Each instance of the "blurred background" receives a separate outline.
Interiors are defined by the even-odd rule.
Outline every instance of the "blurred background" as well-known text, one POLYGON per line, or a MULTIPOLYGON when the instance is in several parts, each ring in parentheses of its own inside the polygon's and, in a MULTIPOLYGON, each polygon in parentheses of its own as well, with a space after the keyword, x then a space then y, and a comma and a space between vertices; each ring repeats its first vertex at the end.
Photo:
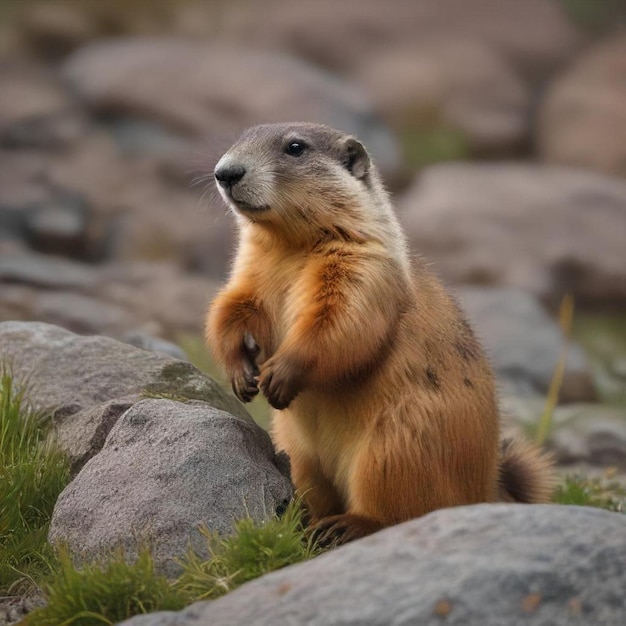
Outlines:
MULTIPOLYGON (((206 304, 227 273, 232 246, 232 222, 212 188, 212 165, 245 126, 268 121, 312 120, 355 133, 368 146, 390 189, 414 252, 423 254, 458 295, 487 347, 497 372, 509 428, 534 432, 559 360, 568 350, 550 442, 561 464, 592 471, 613 467, 619 476, 626 473, 626 5, 623 0, 393 0, 0 0, 0 319, 42 320, 82 333, 103 333, 139 345, 183 353, 207 370, 214 371, 200 337, 206 304), (575 310, 572 330, 557 313, 565 295, 572 295, 575 310)), ((252 408, 262 422, 267 410, 259 404, 252 408)))

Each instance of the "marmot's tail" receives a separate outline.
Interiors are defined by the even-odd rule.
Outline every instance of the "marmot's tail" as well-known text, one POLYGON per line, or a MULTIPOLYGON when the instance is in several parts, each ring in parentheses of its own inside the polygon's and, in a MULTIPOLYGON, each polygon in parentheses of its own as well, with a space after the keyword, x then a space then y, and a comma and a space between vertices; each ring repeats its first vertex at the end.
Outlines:
POLYGON ((501 451, 499 471, 499 492, 500 500, 509 502, 532 503, 546 503, 550 501, 556 486, 556 479, 551 458, 532 443, 518 439, 506 439, 501 442, 501 451))

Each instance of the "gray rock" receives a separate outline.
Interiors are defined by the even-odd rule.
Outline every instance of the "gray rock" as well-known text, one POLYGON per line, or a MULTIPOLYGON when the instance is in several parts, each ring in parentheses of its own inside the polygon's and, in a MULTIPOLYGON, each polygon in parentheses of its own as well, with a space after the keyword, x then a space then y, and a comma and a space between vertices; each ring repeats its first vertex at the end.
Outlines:
POLYGON ((236 399, 223 392, 216 382, 205 376, 190 363, 177 360, 162 354, 144 350, 101 336, 83 337, 55 326, 41 323, 3 322, 0 326, 1 359, 9 363, 17 381, 30 381, 29 397, 34 406, 54 410, 55 422, 59 425, 61 440, 76 467, 98 452, 115 420, 122 412, 128 396, 145 394, 202 401, 252 423, 250 416, 236 399))
POLYGON ((274 452, 268 435, 250 420, 238 418, 200 402, 183 402, 166 399, 153 399, 140 401, 122 415, 111 431, 101 452, 87 463, 57 500, 50 527, 50 541, 66 542, 79 558, 92 558, 117 546, 123 546, 129 555, 135 554, 139 542, 150 541, 159 570, 171 575, 176 574, 181 568, 170 559, 184 556, 190 543, 198 552, 206 554, 206 544, 197 528, 201 523, 223 534, 232 531, 233 522, 247 515, 259 520, 269 516, 292 495, 289 479, 280 473, 274 462, 274 452))
POLYGON ((626 410, 616 407, 587 404, 578 404, 570 406, 557 408, 554 417, 555 427, 550 439, 550 444, 554 452, 555 460, 561 464, 585 463, 601 467, 611 466, 626 472, 626 410))
MULTIPOLYGON (((565 342, 561 329, 532 295, 518 289, 465 287, 456 290, 463 308, 486 348, 498 377, 509 382, 509 392, 514 391, 521 395, 546 394, 553 377, 557 363, 564 348, 565 342)), ((596 399, 590 365, 582 348, 574 342, 569 341, 567 359, 559 399, 564 402, 577 402, 596 399)))
POLYGON ((415 250, 423 254, 447 280, 456 283, 513 286, 525 289, 558 305, 563 293, 571 293, 578 304, 594 305, 611 304, 617 306, 626 304, 626 266, 623 262, 624 236, 626 229, 626 183, 618 179, 573 168, 519 163, 458 163, 432 166, 423 171, 399 202, 400 216, 405 225, 409 241, 415 250))
POLYGON ((178 613, 157 613, 128 620, 124 626, 186 626, 194 623, 221 626, 292 624, 329 626, 350 625, 368 626, 407 625, 528 626, 620 626, 626 617, 626 602, 623 591, 626 584, 626 516, 592 508, 545 505, 534 506, 493 504, 441 510, 374 535, 309 561, 265 576, 213 602, 199 602, 178 613))
POLYGON ((143 398, 140 394, 132 394, 120 398, 116 398, 89 408, 84 409, 68 418, 63 419, 57 418, 57 425, 55 431, 56 440, 67 455, 70 461, 72 474, 76 474, 88 460, 98 453, 102 448, 110 431, 121 416, 126 411, 143 398))

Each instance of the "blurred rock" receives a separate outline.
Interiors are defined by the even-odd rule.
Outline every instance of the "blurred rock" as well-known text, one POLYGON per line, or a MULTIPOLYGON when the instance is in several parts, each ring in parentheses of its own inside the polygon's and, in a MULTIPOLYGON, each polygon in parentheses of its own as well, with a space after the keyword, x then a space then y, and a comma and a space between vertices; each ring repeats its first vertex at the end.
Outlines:
POLYGON ((19 254, 15 255, 6 255, 0 258, 0 283, 14 283, 30 285, 50 289, 68 289, 85 290, 91 286, 96 287, 97 271, 94 267, 60 258, 34 254, 19 254))
MULTIPOLYGON (((517 395, 546 395, 565 344, 561 329, 530 294, 517 289, 502 289, 466 287, 455 290, 463 308, 486 349, 498 377, 509 382, 508 393, 513 389, 517 395)), ((596 398, 590 366, 582 347, 570 340, 559 399, 563 402, 578 402, 592 400, 596 398)))
POLYGON ((80 333, 101 333, 119 336, 130 331, 169 336, 185 331, 200 333, 209 299, 218 287, 215 282, 197 275, 189 274, 170 264, 117 264, 101 266, 86 265, 57 257, 22 252, 0 255, 0 319, 47 320, 80 333))
POLYGON ((566 407, 559 407, 555 412, 555 426, 549 442, 557 462, 563 465, 586 463, 598 467, 615 467, 622 472, 626 471, 626 410, 622 408, 590 404, 578 404, 566 407))
POLYGON ((31 3, 22 14, 19 26, 22 36, 25 40, 27 45, 39 55, 47 59, 59 59, 87 41, 99 35, 97 27, 91 15, 78 3, 70 3, 56 1, 52 3, 46 2, 31 3))
POLYGON ((89 213, 87 205, 80 196, 73 195, 61 195, 44 204, 31 206, 25 216, 25 222, 26 236, 29 243, 33 248, 41 252, 79 258, 90 257, 93 253, 88 250, 89 244, 87 236, 88 229, 89 213))
POLYGON ((331 551, 316 558, 258 578, 217 600, 198 602, 179 612, 161 612, 133 617, 122 626, 188 626, 208 623, 212 626, 296 624, 300 626, 406 626, 410 625, 431 626, 616 626, 623 621, 626 547, 626 516, 607 511, 577 506, 490 504, 443 509, 331 551))
POLYGON ((127 331, 121 338, 122 341, 139 348, 146 350, 165 354, 174 358, 187 361, 189 360, 185 352, 177 345, 171 342, 155 337, 149 335, 140 331, 127 331))
POLYGON ((546 160, 586 167, 621 176, 626 176, 626 36, 622 34, 583 54, 568 71, 550 85, 540 110, 537 137, 537 142, 541 157, 546 160))
POLYGON ((439 37, 447 38, 470 37, 494 46, 526 76, 544 77, 569 60, 585 39, 566 14, 563 4, 549 0, 473 0, 469 3, 465 0, 392 0, 383 4, 376 0, 321 0, 302 2, 276 0, 233 8, 221 23, 224 36, 282 51, 289 51, 333 69, 348 71, 377 57, 391 46, 439 37), (262 21, 265 15, 272 15, 272 20, 262 21))
POLYGON ((135 263, 131 264, 116 264, 103 268, 100 296, 107 301, 129 309, 133 312, 137 325, 124 329, 135 331, 139 330, 148 334, 169 337, 184 331, 201 332, 209 300, 218 289, 219 283, 200 275, 188 273, 171 264, 165 263, 135 263), (151 330, 150 323, 155 325, 151 330))
MULTIPOLYGON (((68 203, 71 198, 78 199, 83 206, 88 207, 88 219, 81 237, 81 258, 91 261, 110 259, 125 260, 170 260, 187 269, 207 271, 216 278, 223 275, 229 260, 231 223, 221 202, 214 204, 217 208, 211 215, 199 190, 190 190, 190 157, 166 155, 166 159, 180 159, 178 181, 173 174, 165 175, 163 155, 123 156, 112 138, 100 131, 90 133, 62 152, 43 152, 26 150, 0 152, 0 208, 14 213, 11 224, 19 224, 19 233, 11 235, 26 237, 25 218, 34 209, 68 203)), ((205 156, 196 168, 209 176, 208 182, 212 183, 211 168, 205 156)), ((0 229, 5 220, 0 217, 0 229)))
POLYGON ((86 126, 85 117, 70 94, 52 72, 42 67, 21 63, 4 63, 0 68, 0 147, 31 147, 47 149, 64 147, 77 139, 84 133, 86 126))
POLYGON ((514 151, 528 140, 530 94, 528 88, 497 50, 478 40, 442 37, 420 40, 411 44, 382 51, 370 61, 361 65, 357 79, 389 122, 399 130, 440 125, 460 132, 467 142, 471 152, 484 155, 500 155, 514 151))
POLYGON ((50 155, 41 151, 0 149, 0 207, 3 218, 7 213, 12 212, 22 220, 22 214, 25 208, 32 204, 44 202, 50 198, 50 188, 47 182, 46 166, 50 155))
POLYGON ((392 174, 401 166, 398 150, 392 135, 375 116, 365 97, 358 89, 302 61, 289 57, 226 44, 171 38, 130 38, 93 43, 75 52, 64 65, 63 72, 76 91, 93 110, 103 114, 155 120, 170 128, 194 137, 206 136, 215 147, 214 159, 219 158, 221 150, 228 147, 234 135, 255 123, 304 119, 328 124, 359 136, 369 147, 383 172, 392 174))
MULTIPOLYGON (((179 135, 168 131, 161 125, 150 121, 128 118, 105 120, 106 128, 113 137, 123 154, 138 155, 173 155, 173 159, 179 159, 190 147, 189 143, 179 135)), ((188 175, 185 183, 189 183, 188 175)))
POLYGON ((460 163, 433 166, 423 171, 412 186, 399 200, 400 218, 405 224, 409 241, 413 248, 435 264, 435 268, 445 279, 455 283, 467 283, 520 287, 557 306, 563 294, 571 293, 578 304, 593 306, 624 306, 626 302, 626 267, 624 263, 624 234, 626 230, 626 183, 601 175, 570 168, 527 164, 479 164, 460 163))
POLYGON ((121 306, 103 301, 101 298, 63 291, 42 292, 37 295, 33 309, 33 318, 69 328, 76 332, 86 334, 95 334, 103 332, 114 333, 122 332, 126 328, 135 322, 135 317, 131 311, 121 306))

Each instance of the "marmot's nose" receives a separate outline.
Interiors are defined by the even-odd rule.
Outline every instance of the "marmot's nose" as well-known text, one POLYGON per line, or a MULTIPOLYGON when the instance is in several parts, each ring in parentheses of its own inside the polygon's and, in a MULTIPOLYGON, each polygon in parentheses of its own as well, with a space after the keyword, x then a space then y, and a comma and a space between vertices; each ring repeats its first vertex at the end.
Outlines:
POLYGON ((226 164, 217 168, 214 173, 216 179, 222 187, 229 188, 239 182, 243 177, 246 171, 246 170, 242 165, 236 164, 226 164))

